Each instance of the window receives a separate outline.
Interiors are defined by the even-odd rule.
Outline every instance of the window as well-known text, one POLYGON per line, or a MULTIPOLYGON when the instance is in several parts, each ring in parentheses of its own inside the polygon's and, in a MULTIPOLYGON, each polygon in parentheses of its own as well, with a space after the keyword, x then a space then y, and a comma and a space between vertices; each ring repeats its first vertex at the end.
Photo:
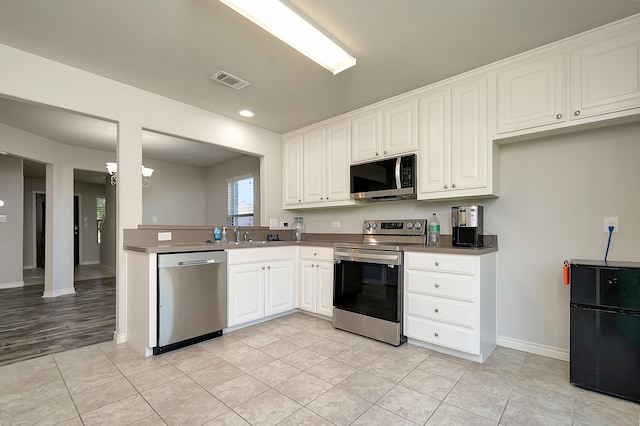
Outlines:
POLYGON ((96 206, 97 228, 97 243, 100 244, 101 242, 101 230, 104 219, 106 215, 106 197, 96 197, 96 206))
POLYGON ((228 193, 227 216, 227 226, 250 226, 254 224, 254 178, 250 175, 232 179, 227 181, 228 193))

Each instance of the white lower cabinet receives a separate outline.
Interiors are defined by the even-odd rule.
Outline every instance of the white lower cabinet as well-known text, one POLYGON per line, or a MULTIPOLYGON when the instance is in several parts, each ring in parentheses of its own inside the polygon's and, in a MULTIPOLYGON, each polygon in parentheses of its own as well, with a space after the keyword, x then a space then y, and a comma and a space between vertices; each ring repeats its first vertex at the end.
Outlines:
POLYGON ((231 327, 295 309, 297 305, 295 247, 275 247, 271 248, 248 248, 228 251, 228 327, 231 327))
POLYGON ((404 332, 410 341, 432 349, 479 362, 484 362, 495 347, 496 335, 496 254, 468 255, 405 252, 404 301, 404 332))
POLYGON ((322 247, 300 247, 300 286, 299 309, 329 317, 332 317, 333 311, 333 249, 322 247))

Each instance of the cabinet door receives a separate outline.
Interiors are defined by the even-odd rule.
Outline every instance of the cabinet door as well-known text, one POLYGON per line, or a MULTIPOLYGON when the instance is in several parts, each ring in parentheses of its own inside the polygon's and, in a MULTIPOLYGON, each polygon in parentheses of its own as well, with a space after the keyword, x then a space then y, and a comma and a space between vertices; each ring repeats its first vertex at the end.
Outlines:
POLYGON ((310 203, 324 201, 324 176, 325 172, 324 161, 325 156, 324 141, 324 129, 318 129, 303 135, 303 188, 304 186, 303 199, 304 203, 310 203))
POLYGON ((502 133, 562 122, 566 120, 565 113, 565 54, 561 54, 548 58, 544 58, 517 64, 497 72, 497 132, 502 133))
POLYGON ((302 182, 303 176, 302 172, 303 158, 303 140, 302 135, 298 135, 291 138, 285 139, 283 143, 284 158, 283 159, 284 177, 283 181, 284 185, 283 191, 284 195, 284 205, 297 205, 302 203, 303 197, 302 189, 303 187, 302 182))
POLYGON ((571 92, 572 104, 571 119, 577 119, 640 107, 640 33, 636 30, 623 36, 611 37, 596 43, 590 42, 587 46, 571 50, 571 71, 572 85, 571 92))
POLYGON ((315 276, 316 270, 314 262, 302 260, 300 263, 300 277, 301 275, 300 287, 299 308, 306 311, 312 312, 316 313, 316 293, 315 276))
POLYGON ((383 155, 396 155, 418 150, 417 125, 417 102, 413 100, 388 107, 383 110, 383 115, 384 119, 383 124, 384 131, 383 136, 383 155))
POLYGON ((261 264, 247 264, 245 265, 230 265, 228 268, 228 325, 232 326, 264 318, 265 314, 264 272, 261 264))
POLYGON ((487 180, 487 147, 488 143, 487 122, 487 78, 482 78, 451 88, 451 97, 452 112, 451 121, 452 126, 451 139, 451 178, 450 189, 464 189, 485 187, 487 180))
POLYGON ((316 313, 329 317, 332 317, 333 313, 333 262, 318 262, 315 267, 316 271, 316 313))
POLYGON ((420 150, 418 158, 418 193, 440 192, 448 188, 450 171, 450 130, 451 126, 450 119, 450 93, 447 89, 424 97, 419 100, 420 144, 420 150))
POLYGON ((280 261, 276 262, 270 262, 266 265, 265 274, 265 297, 264 301, 265 307, 265 316, 268 316, 288 311, 296 308, 296 294, 295 265, 293 261, 280 261))
POLYGON ((356 162, 374 159, 381 158, 380 145, 381 147, 380 122, 380 113, 376 112, 354 118, 351 122, 351 161, 356 162))
POLYGON ((349 173, 350 155, 350 129, 348 121, 331 126, 326 129, 326 160, 325 193, 327 201, 341 201, 350 199, 350 177, 349 173))

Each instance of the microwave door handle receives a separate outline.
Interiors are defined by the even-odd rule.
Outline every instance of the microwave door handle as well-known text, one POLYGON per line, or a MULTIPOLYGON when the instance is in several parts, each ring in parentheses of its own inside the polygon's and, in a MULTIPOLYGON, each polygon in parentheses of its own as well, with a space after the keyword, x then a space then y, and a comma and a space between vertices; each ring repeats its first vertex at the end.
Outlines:
POLYGON ((396 159, 395 171, 396 189, 402 189, 400 176, 401 168, 401 156, 396 159))

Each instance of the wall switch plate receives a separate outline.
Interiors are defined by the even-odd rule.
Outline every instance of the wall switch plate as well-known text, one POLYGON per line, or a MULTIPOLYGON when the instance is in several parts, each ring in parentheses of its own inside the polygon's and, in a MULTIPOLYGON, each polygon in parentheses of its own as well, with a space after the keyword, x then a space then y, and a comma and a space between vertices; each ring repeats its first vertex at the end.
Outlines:
POLYGON ((278 227, 278 219, 276 218, 270 218, 269 226, 272 228, 278 227))
POLYGON ((619 233, 618 217, 604 217, 604 232, 609 232, 609 226, 614 226, 613 234, 614 233, 619 233))
POLYGON ((340 228, 341 226, 341 222, 337 221, 333 221, 335 222, 332 222, 332 227, 335 228, 340 228))
POLYGON ((170 241, 172 238, 172 233, 170 232, 158 232, 158 241, 170 241))
POLYGON ((156 224, 158 220, 157 216, 152 216, 152 223, 156 224))
POLYGON ((7 215, 0 215, 0 222, 6 223, 7 221, 7 215))

